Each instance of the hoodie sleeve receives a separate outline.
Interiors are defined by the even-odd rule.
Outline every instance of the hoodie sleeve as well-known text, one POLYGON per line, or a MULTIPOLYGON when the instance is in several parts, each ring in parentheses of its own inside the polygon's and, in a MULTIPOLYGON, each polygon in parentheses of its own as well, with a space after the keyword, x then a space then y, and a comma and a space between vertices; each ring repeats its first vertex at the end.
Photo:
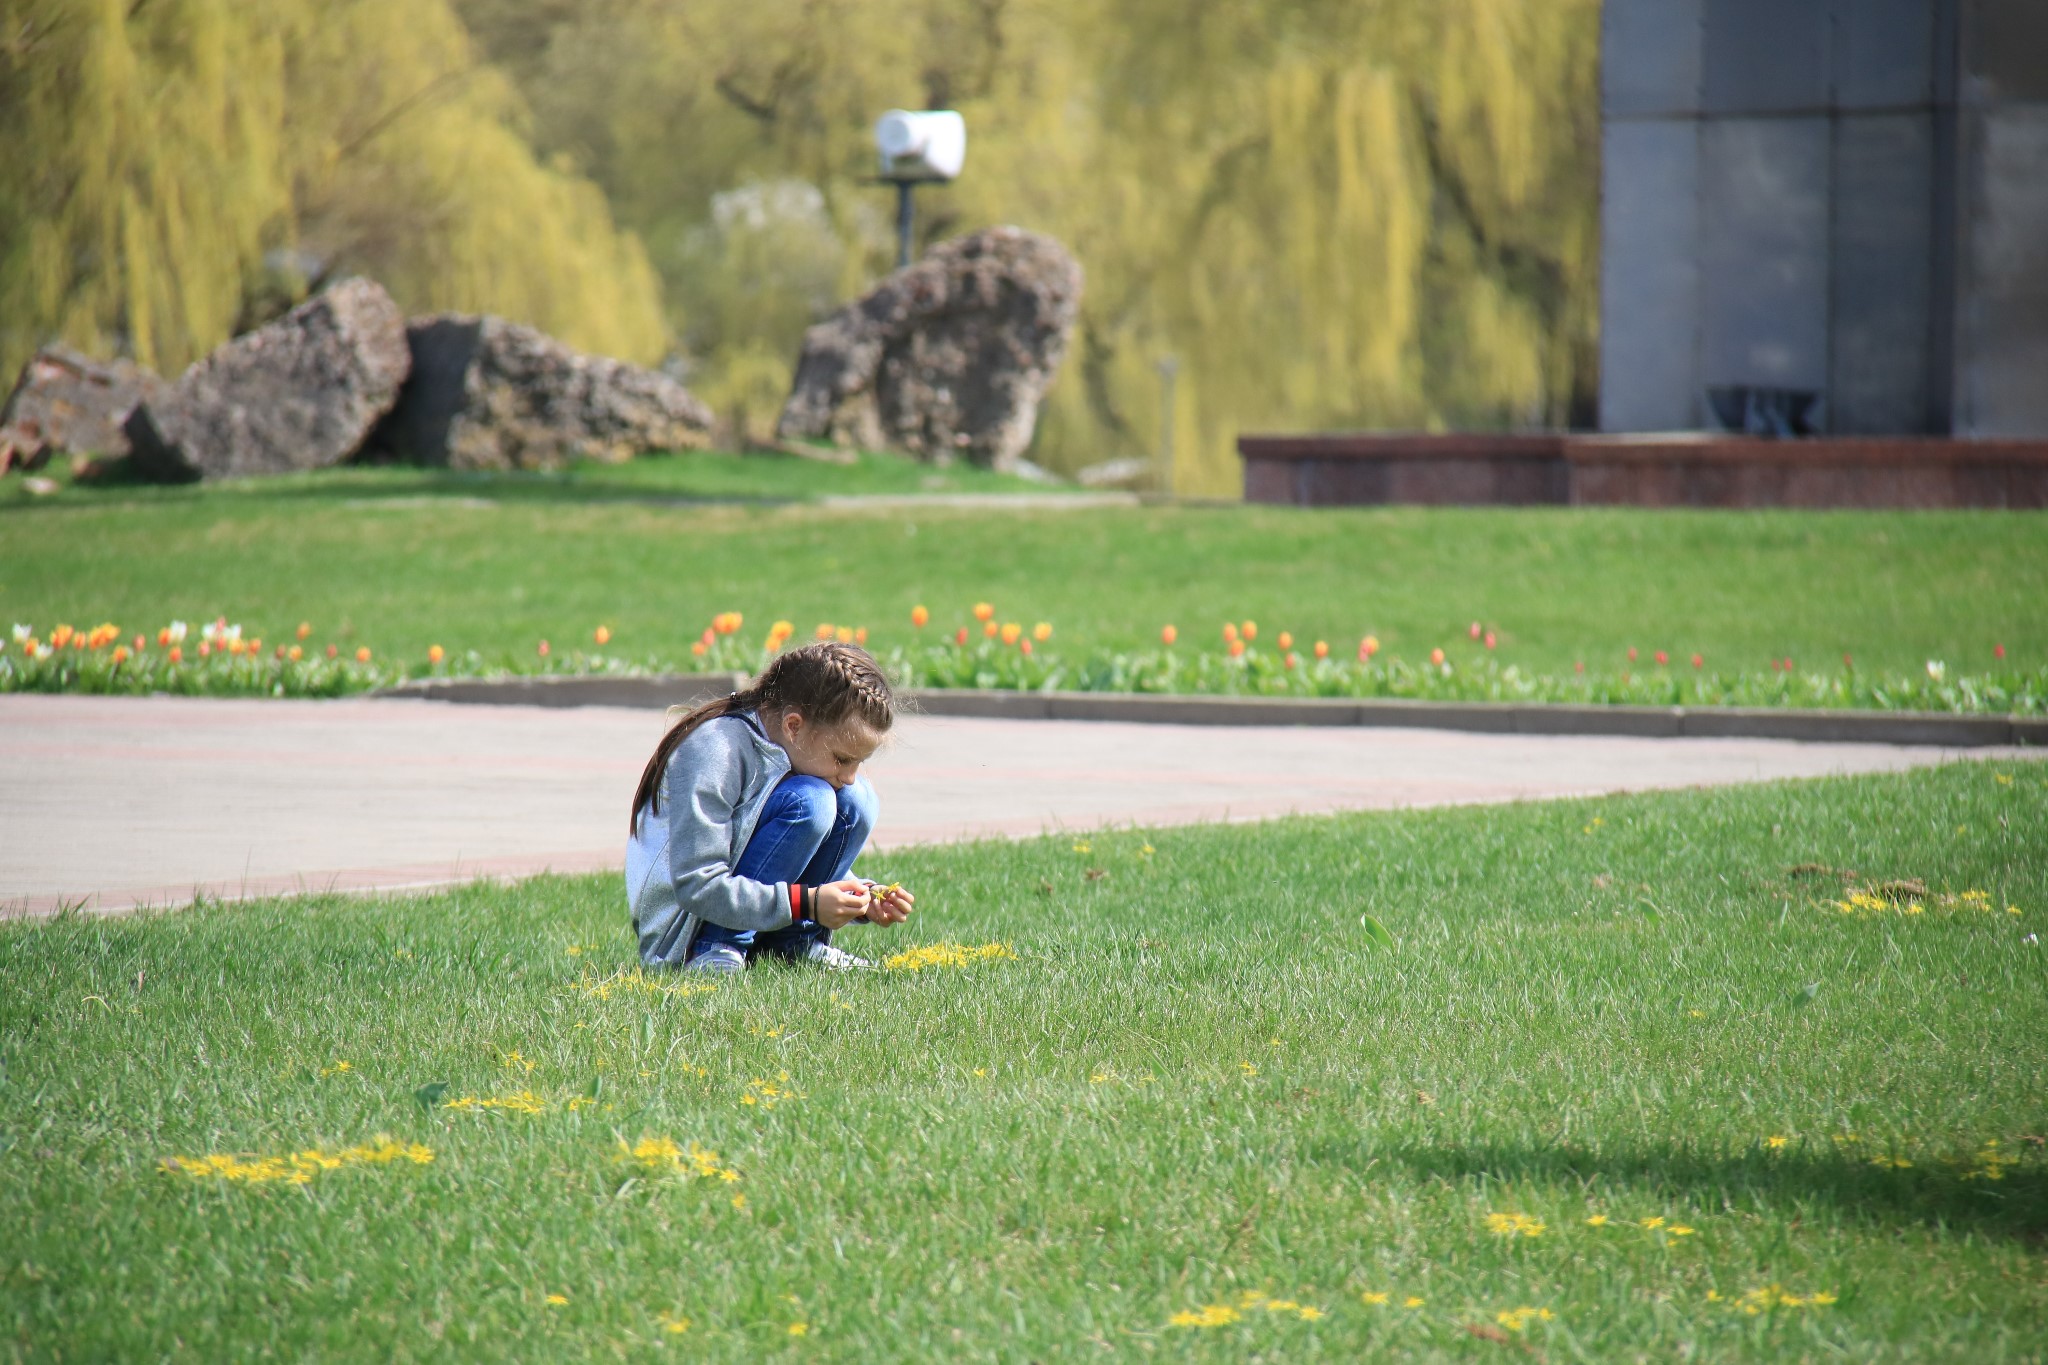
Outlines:
POLYGON ((728 727, 707 723, 676 748, 664 775, 663 807, 669 826, 668 857, 674 893, 680 912, 736 930, 772 930, 786 928, 795 921, 791 889, 787 883, 766 883, 739 877, 733 872, 732 825, 744 787, 743 758, 730 739, 728 727))

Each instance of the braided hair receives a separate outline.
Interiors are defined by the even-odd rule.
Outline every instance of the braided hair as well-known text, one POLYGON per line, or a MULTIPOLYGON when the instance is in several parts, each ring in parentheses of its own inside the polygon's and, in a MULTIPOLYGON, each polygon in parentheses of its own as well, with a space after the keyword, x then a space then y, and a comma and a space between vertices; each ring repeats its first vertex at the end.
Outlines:
POLYGON ((864 648, 829 640, 805 645, 776 656, 749 687, 691 709, 670 708, 672 725, 661 740, 641 776, 629 815, 629 836, 643 806, 656 815, 664 770, 675 748, 704 723, 723 716, 764 709, 798 711, 812 724, 830 729, 856 715, 879 735, 891 729, 897 704, 882 668, 864 648))

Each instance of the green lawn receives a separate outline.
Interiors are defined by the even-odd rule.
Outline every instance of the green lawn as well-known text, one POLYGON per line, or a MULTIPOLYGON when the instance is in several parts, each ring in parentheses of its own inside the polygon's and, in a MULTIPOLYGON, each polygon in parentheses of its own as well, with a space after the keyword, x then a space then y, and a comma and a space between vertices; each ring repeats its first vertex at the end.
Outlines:
POLYGON ((2038 1360, 2047 1313, 2048 958, 2030 936, 2048 916, 2048 770, 2035 763, 1967 763, 1918 774, 1598 800, 1089 836, 894 853, 866 868, 919 891, 921 915, 884 946, 1006 944, 1015 956, 849 978, 762 969, 706 992, 636 978, 616 879, 546 879, 395 900, 316 898, 0 930, 0 1342, 13 1358, 310 1357, 933 1359, 1195 1358, 1626 1359, 2038 1360), (1922 881, 1851 915, 1834 906, 1854 882, 1922 881), (305 1181, 230 1179, 161 1163, 215 1156, 241 1177, 304 1171, 305 1181))
POLYGON ((1772 665, 1791 658, 1802 677, 1857 677, 1925 680, 1929 660, 1956 676, 2005 675, 2048 695, 2048 518, 2029 513, 1746 513, 1563 509, 1341 509, 1175 506, 1059 510, 895 505, 871 509, 677 502, 685 492, 875 491, 941 477, 987 492, 966 470, 943 474, 879 456, 850 471, 792 459, 682 456, 562 475, 489 478, 375 469, 214 488, 81 490, 30 501, 11 480, 0 497, 0 626, 117 623, 126 634, 223 616, 275 646, 306 621, 312 651, 370 649, 378 664, 419 673, 437 643, 462 670, 573 668, 604 625, 612 663, 667 671, 693 665, 690 646, 716 612, 741 611, 750 662, 770 621, 790 619, 803 639, 820 622, 866 627, 878 653, 950 635, 986 600, 1004 621, 1053 626, 1036 659, 1070 666, 1156 646, 1162 624, 1179 626, 1181 655, 1218 655, 1222 622, 1257 621, 1266 659, 1284 630, 1304 657, 1318 638, 1348 661, 1368 632, 1383 646, 1376 663, 1418 666, 1439 646, 1468 677, 1511 666, 1524 678, 1607 680, 1779 679, 1772 665), (1498 633, 1493 653, 1466 635, 1475 620, 1498 633), (922 634, 907 619, 917 603, 933 613, 922 634))

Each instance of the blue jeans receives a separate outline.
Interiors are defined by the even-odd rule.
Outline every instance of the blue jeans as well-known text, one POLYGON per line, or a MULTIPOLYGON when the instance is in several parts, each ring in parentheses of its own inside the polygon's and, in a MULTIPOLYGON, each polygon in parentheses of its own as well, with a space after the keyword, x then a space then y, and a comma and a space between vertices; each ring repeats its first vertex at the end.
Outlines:
MULTIPOLYGON (((871 787, 860 782, 837 790, 819 777, 792 774, 784 778, 771 793, 733 875, 771 884, 780 882, 819 885, 847 878, 874 825, 877 810, 871 787)), ((829 941, 830 932, 810 921, 777 931, 736 930, 706 921, 700 925, 691 952, 692 957, 709 945, 722 944, 748 950, 800 955, 814 942, 829 941)))

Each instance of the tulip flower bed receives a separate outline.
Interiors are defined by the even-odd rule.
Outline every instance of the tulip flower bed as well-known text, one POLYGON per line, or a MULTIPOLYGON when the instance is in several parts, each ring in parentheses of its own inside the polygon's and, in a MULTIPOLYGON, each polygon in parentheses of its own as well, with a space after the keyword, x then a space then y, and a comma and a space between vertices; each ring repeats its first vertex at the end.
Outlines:
POLYGON ((888 850, 858 870, 915 890, 919 913, 899 930, 851 929, 840 941, 895 968, 850 976, 763 967, 712 983, 638 971, 616 872, 380 898, 325 896, 0 926, 0 1333, 9 1360, 1402 1361, 2039 1362, 2047 1313, 2048 1151, 2043 1145, 2048 764, 2002 760, 1851 779, 888 850))
MULTIPOLYGON (((1722 513, 1613 510, 1207 507, 671 505, 638 481, 695 468, 678 460, 543 479, 379 470, 174 489, 67 489, 47 500, 0 501, 0 688, 321 697, 432 677, 669 673, 758 669, 778 617, 782 645, 846 624, 906 685, 1446 699, 1828 706, 2037 713, 2048 690, 2048 516, 1998 513, 1722 513), (157 639, 175 618, 194 623, 182 643, 157 639), (207 621, 229 634, 225 644, 200 638, 207 621)), ((721 476, 743 481, 752 465, 732 459, 721 476)), ((801 460, 759 465, 780 480, 801 460)))
MULTIPOLYGON (((1701 654, 1675 663, 1666 652, 1560 676, 1535 672, 1499 658, 1497 634, 1473 622, 1469 648, 1435 648, 1422 660, 1388 657, 1371 635, 1340 656, 1326 641, 1303 641, 1282 630, 1265 649, 1257 622, 1225 623, 1212 650, 1192 647, 1169 624, 1157 649, 1067 656, 1052 649, 1052 623, 997 622, 990 603, 973 607, 974 626, 961 625, 936 644, 873 644, 873 650, 898 687, 1205 695, 1860 709, 2034 715, 2048 712, 2048 667, 1964 672, 1930 660, 1920 673, 1900 676, 1860 672, 1849 657, 1833 672, 1802 671, 1789 659, 1773 662, 1767 672, 1710 669, 1701 654)), ((221 617, 193 637, 182 621, 124 642, 112 622, 84 631, 60 623, 42 640, 29 625, 15 625, 10 648, 0 653, 0 691, 332 698, 434 677, 657 676, 681 672, 752 673, 790 643, 797 628, 778 619, 759 641, 743 637, 744 613, 718 612, 686 657, 607 651, 617 637, 608 625, 593 629, 586 645, 565 649, 541 638, 527 657, 429 647, 425 658, 382 660, 369 646, 307 645, 310 622, 290 632, 294 643, 269 645, 221 617)), ((812 637, 870 644, 869 628, 821 623, 812 637)), ((913 633, 926 632, 932 613, 920 604, 909 614, 913 633)))

